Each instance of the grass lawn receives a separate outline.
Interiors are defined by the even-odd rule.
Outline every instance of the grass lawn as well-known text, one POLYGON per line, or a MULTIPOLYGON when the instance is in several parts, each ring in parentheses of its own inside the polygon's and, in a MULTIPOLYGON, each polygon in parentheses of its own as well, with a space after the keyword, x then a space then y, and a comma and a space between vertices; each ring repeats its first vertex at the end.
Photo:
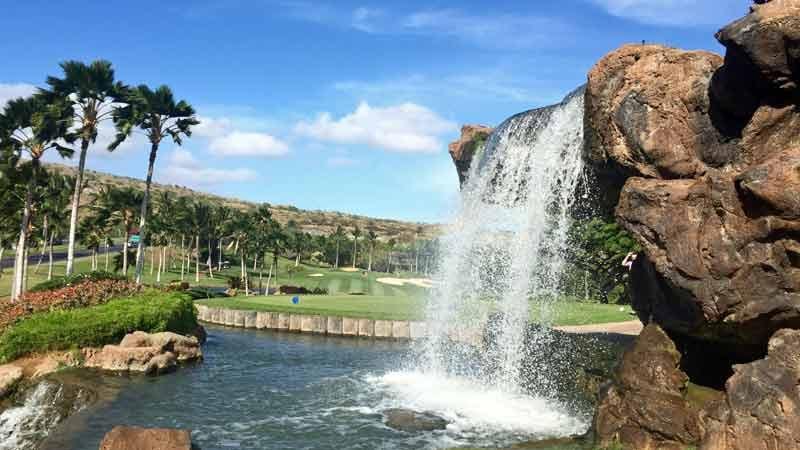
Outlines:
MULTIPOLYGON (((294 305, 291 301, 292 296, 246 297, 226 298, 198 301, 203 305, 236 309, 319 315, 327 315, 390 320, 419 320, 424 318, 425 297, 384 296, 332 295, 330 296, 300 296, 300 304, 294 305)), ((554 325, 577 325, 622 322, 636 319, 630 315, 631 308, 627 306, 607 305, 592 303, 562 302, 553 306, 551 310, 554 325)), ((538 320, 542 315, 539 307, 532 307, 531 320, 538 320)))

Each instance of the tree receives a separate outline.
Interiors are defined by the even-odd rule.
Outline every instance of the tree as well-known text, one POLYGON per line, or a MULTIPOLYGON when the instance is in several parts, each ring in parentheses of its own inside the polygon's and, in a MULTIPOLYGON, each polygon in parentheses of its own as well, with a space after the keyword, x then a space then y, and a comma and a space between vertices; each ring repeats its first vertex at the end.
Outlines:
POLYGON ((74 268, 75 235, 77 231, 79 210, 87 152, 90 145, 96 142, 100 124, 104 121, 110 120, 119 101, 125 97, 128 89, 124 84, 115 81, 115 74, 110 62, 103 60, 97 60, 88 65, 78 61, 65 61, 60 64, 64 74, 63 78, 49 76, 46 81, 50 88, 40 92, 53 102, 58 103, 64 102, 71 103, 71 111, 76 128, 68 137, 68 141, 81 140, 78 166, 73 193, 68 243, 66 274, 72 275, 74 268))
POLYGON ((374 251, 378 236, 373 229, 369 229, 366 238, 369 244, 368 272, 372 272, 373 258, 374 251))
POLYGON ((132 229, 138 218, 139 209, 143 196, 143 192, 130 188, 119 188, 108 185, 103 187, 97 196, 92 206, 98 221, 107 225, 121 226, 123 228, 124 240, 122 252, 122 271, 127 277, 128 262, 129 242, 132 229))
POLYGON ((357 252, 358 240, 361 235, 361 230, 356 224, 352 232, 354 240, 354 246, 352 266, 354 270, 356 268, 357 256, 357 252))
POLYGON ((339 261, 340 245, 341 241, 345 236, 345 232, 341 226, 337 226, 335 232, 331 235, 331 239, 335 242, 336 246, 334 269, 339 269, 339 261))
POLYGON ((200 237, 208 234, 207 232, 209 225, 211 213, 211 208, 208 203, 201 201, 192 201, 189 205, 189 209, 187 217, 189 228, 195 241, 195 282, 199 283, 200 266, 199 262, 200 254, 200 237))
POLYGON ((193 108, 183 100, 176 102, 170 87, 163 85, 154 90, 145 85, 141 85, 129 91, 125 99, 127 105, 114 109, 113 120, 117 129, 117 137, 108 148, 113 151, 137 128, 143 132, 151 144, 144 194, 141 206, 139 229, 140 238, 137 248, 135 282, 141 284, 144 256, 143 248, 147 233, 147 218, 153 172, 158 150, 163 139, 169 137, 176 144, 180 146, 184 137, 191 137, 191 126, 199 124, 193 108))
POLYGON ((27 253, 26 249, 31 224, 34 192, 37 185, 37 180, 41 175, 41 159, 47 151, 54 150, 62 157, 69 157, 73 154, 72 150, 59 143, 67 135, 71 122, 70 110, 60 102, 50 103, 41 93, 30 97, 16 99, 7 103, 0 117, 0 143, 6 156, 17 161, 18 169, 26 173, 28 181, 25 198, 16 253, 14 275, 11 294, 12 301, 17 301, 24 290, 24 275, 27 253), (29 162, 20 164, 23 156, 30 158, 29 162))
POLYGON ((387 267, 387 272, 388 272, 392 273, 393 253, 394 249, 397 244, 397 240, 394 238, 392 238, 387 241, 388 258, 387 267))

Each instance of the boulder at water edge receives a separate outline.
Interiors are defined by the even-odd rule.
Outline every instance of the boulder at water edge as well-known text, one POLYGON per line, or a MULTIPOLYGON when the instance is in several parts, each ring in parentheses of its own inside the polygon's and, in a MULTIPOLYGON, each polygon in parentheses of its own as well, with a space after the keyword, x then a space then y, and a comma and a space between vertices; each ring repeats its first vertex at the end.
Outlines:
POLYGON ((198 339, 194 337, 188 337, 169 332, 150 334, 138 331, 125 336, 119 345, 106 345, 102 349, 88 348, 83 350, 85 367, 94 368, 111 371, 130 372, 139 372, 149 374, 159 374, 167 372, 175 368, 178 362, 188 362, 202 359, 202 353, 198 339))
POLYGON ((172 429, 151 429, 135 427, 118 426, 107 433, 100 445, 100 450, 200 450, 193 446, 192 447, 190 431, 186 430, 172 429))
POLYGON ((493 129, 489 127, 481 125, 464 125, 461 130, 461 134, 458 140, 449 144, 449 152, 457 170, 460 182, 462 186, 469 172, 472 161, 479 146, 487 140, 488 136, 492 133, 493 129))

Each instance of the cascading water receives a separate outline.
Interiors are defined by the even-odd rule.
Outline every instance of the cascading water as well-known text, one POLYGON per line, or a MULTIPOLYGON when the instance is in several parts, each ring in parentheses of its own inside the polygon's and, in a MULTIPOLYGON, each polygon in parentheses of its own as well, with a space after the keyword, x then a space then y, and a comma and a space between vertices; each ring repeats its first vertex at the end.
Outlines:
POLYGON ((442 255, 428 311, 429 339, 421 346, 418 367, 411 371, 388 374, 383 381, 417 407, 434 410, 475 432, 503 432, 528 436, 554 437, 578 433, 586 428, 585 419, 576 417, 557 401, 553 386, 541 373, 521 373, 524 351, 550 341, 548 326, 542 326, 531 332, 528 326, 532 311, 542 324, 547 325, 549 307, 558 297, 570 222, 569 211, 576 198, 583 173, 582 153, 583 137, 583 88, 571 94, 560 104, 519 114, 508 119, 496 129, 474 162, 462 193, 461 203, 451 226, 440 242, 442 255), (454 338, 465 333, 482 336, 483 347, 479 355, 464 356, 464 347, 453 343, 454 338))

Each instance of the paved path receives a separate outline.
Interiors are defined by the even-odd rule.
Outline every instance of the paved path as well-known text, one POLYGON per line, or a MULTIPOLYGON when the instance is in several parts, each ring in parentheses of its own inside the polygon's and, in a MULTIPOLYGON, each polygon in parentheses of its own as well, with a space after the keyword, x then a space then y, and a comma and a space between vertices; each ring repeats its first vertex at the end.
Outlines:
POLYGON ((608 333, 628 335, 639 335, 643 327, 642 323, 638 320, 632 321, 589 325, 571 326, 566 326, 554 327, 555 329, 566 332, 579 334, 602 333, 608 333))

